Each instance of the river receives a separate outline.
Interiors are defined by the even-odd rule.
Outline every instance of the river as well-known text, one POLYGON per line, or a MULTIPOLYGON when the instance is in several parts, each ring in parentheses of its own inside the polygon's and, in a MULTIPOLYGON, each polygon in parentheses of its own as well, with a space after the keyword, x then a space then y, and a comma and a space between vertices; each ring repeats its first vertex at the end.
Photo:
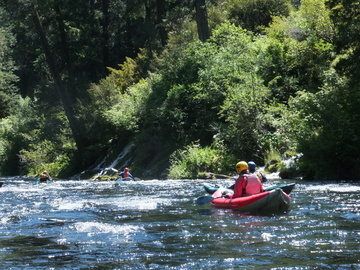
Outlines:
MULTIPOLYGON (((88 180, 57 180, 47 185, 34 185, 32 181, 19 178, 7 178, 0 190, 0 269, 360 269, 360 183, 310 182, 298 181, 291 195, 292 200, 289 212, 284 214, 267 216, 241 213, 230 210, 213 210, 210 205, 199 206, 194 203, 197 196, 206 195, 202 186, 206 182, 228 185, 232 180, 158 180, 127 182, 96 182, 88 180)), ((272 180, 271 184, 276 185, 291 182, 284 180, 272 180)))

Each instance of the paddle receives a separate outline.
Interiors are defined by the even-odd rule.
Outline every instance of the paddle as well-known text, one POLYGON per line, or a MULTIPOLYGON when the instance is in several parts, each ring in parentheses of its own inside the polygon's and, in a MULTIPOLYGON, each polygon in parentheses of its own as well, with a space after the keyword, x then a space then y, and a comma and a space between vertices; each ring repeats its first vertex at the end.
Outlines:
POLYGON ((227 178, 231 179, 235 176, 231 176, 222 174, 217 174, 209 172, 210 173, 206 173, 209 178, 216 177, 216 178, 220 177, 223 178, 227 178))
POLYGON ((216 197, 215 197, 204 195, 205 196, 201 196, 196 199, 196 204, 200 206, 200 205, 204 205, 209 203, 213 200, 219 198, 223 198, 225 195, 220 196, 216 197))
POLYGON ((212 196, 208 196, 204 195, 205 196, 201 196, 196 199, 196 204, 199 205, 204 205, 210 203, 214 199, 212 196))

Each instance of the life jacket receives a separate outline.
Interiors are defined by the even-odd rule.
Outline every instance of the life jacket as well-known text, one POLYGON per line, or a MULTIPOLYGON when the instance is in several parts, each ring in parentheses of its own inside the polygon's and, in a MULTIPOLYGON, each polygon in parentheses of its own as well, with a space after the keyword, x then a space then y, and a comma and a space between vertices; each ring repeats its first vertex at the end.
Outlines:
POLYGON ((245 188, 245 192, 243 192, 247 195, 251 195, 256 194, 263 192, 263 188, 260 180, 256 174, 248 174, 246 175, 247 179, 247 184, 245 188))
POLYGON ((128 172, 123 172, 121 176, 124 178, 130 177, 128 172))
POLYGON ((250 174, 255 174, 259 179, 261 183, 266 182, 267 180, 265 176, 260 172, 258 171, 253 171, 255 172, 250 172, 250 174))
POLYGON ((39 176, 40 180, 40 183, 46 182, 48 179, 49 181, 49 179, 48 175, 44 174, 40 174, 40 178, 39 176))
POLYGON ((260 182, 263 182, 263 178, 260 172, 256 171, 255 170, 255 175, 259 178, 260 182))

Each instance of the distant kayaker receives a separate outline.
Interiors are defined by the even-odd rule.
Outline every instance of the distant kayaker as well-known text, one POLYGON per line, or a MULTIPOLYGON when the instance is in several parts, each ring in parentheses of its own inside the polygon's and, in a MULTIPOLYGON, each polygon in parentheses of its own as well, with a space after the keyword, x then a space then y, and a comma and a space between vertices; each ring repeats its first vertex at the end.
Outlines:
POLYGON ((47 183, 47 182, 52 180, 52 179, 46 170, 42 172, 39 177, 39 183, 47 183))
POLYGON ((249 173, 254 174, 256 174, 262 183, 267 182, 267 179, 265 175, 261 172, 257 170, 256 169, 256 163, 252 161, 249 161, 248 164, 249 173))
POLYGON ((235 183, 234 189, 234 193, 232 198, 243 197, 243 196, 252 195, 260 193, 264 191, 260 180, 256 174, 249 174, 248 168, 248 164, 244 161, 241 161, 236 164, 236 170, 239 175, 239 176, 235 183))
POLYGON ((125 167, 123 172, 119 173, 119 176, 121 176, 121 178, 130 178, 134 181, 135 181, 134 177, 132 175, 129 171, 129 168, 125 167))

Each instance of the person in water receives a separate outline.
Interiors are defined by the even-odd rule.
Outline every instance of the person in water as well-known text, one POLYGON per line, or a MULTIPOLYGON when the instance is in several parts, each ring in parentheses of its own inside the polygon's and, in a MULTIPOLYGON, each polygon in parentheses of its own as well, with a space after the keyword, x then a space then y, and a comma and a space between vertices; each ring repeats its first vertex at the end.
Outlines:
POLYGON ((52 180, 52 179, 46 170, 42 172, 39 177, 39 183, 47 183, 47 182, 52 180))
POLYGON ((232 197, 233 198, 241 197, 260 193, 264 191, 260 180, 256 174, 249 174, 248 168, 248 164, 244 161, 241 161, 236 164, 236 170, 239 175, 239 176, 235 183, 234 189, 234 193, 232 197))
POLYGON ((131 173, 130 173, 128 168, 126 167, 123 172, 119 173, 119 176, 122 178, 131 178, 134 182, 135 180, 131 173))
POLYGON ((249 161, 248 163, 248 167, 249 173, 254 174, 256 174, 262 183, 267 182, 267 179, 265 175, 261 172, 257 170, 256 169, 256 163, 252 161, 249 161))

